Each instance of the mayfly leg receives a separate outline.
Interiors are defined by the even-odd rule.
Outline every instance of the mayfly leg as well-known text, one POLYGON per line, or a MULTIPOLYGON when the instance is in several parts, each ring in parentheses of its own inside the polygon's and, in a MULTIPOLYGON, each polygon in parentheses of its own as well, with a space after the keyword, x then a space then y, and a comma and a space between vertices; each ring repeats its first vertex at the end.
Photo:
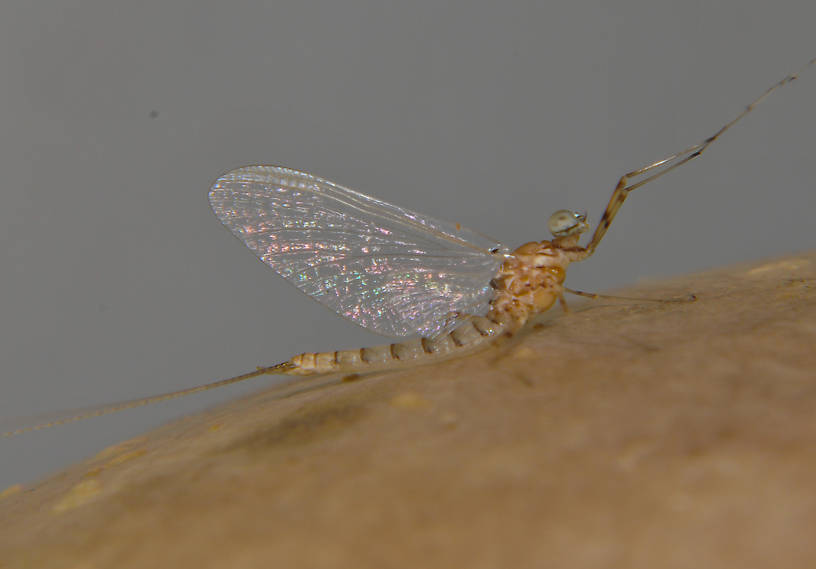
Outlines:
POLYGON ((779 88, 797 79, 799 75, 816 62, 814 58, 796 72, 788 75, 770 87, 761 95, 749 104, 733 119, 725 124, 711 136, 681 151, 624 174, 620 179, 596 228, 589 242, 584 249, 582 259, 591 256, 607 231, 617 213, 630 192, 656 179, 701 155, 710 145, 735 124, 747 115, 773 92, 779 88), (647 174, 645 178, 633 182, 633 178, 647 174))
POLYGON ((603 299, 633 301, 640 302, 638 301, 664 303, 680 303, 693 302, 697 300, 697 297, 693 294, 688 294, 681 298, 669 299, 650 298, 638 297, 629 297, 588 292, 564 287, 564 292, 578 296, 589 298, 594 300, 603 299))

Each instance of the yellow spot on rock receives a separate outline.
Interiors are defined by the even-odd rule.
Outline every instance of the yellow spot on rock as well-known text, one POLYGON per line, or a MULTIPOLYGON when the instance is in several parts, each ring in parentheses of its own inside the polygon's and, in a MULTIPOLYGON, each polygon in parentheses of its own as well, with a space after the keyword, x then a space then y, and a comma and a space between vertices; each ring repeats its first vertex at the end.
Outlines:
POLYGON ((417 394, 412 392, 406 392, 393 397, 390 402, 392 406, 404 409, 424 409, 431 406, 431 402, 417 394))
POLYGON ((23 488, 22 484, 15 484, 8 487, 1 492, 0 493, 0 500, 7 497, 20 492, 23 488))
POLYGON ((100 466, 98 466, 86 471, 83 475, 83 477, 87 478, 97 476, 103 472, 104 468, 100 466))
POLYGON ((137 458, 147 453, 146 449, 137 449, 132 451, 124 453, 113 458, 106 463, 102 468, 109 468, 137 458))
MULTIPOLYGON (((139 457, 147 453, 146 449, 135 449, 130 451, 124 452, 113 457, 103 464, 90 469, 83 476, 86 478, 94 477, 111 468, 139 457)), ((98 453, 96 458, 100 458, 110 456, 115 450, 123 450, 123 445, 116 445, 98 453)))
POLYGON ((512 356, 518 359, 532 359, 537 357, 538 355, 536 351, 528 347, 521 347, 513 351, 512 356))
POLYGON ((751 269, 746 272, 746 276, 759 276, 771 272, 782 272, 787 273, 799 270, 809 266, 810 261, 806 259, 792 259, 769 263, 751 269))
POLYGON ((146 441, 146 437, 136 437, 108 447, 99 452, 94 458, 100 460, 106 459, 111 456, 119 454, 143 443, 146 441))
POLYGON ((55 513, 60 514, 85 504, 93 500, 95 496, 101 492, 101 485, 97 479, 89 479, 78 483, 65 494, 62 499, 55 504, 51 510, 55 513))
POLYGON ((443 427, 447 429, 451 429, 456 428, 459 422, 459 417, 454 413, 449 411, 444 413, 439 417, 443 427))

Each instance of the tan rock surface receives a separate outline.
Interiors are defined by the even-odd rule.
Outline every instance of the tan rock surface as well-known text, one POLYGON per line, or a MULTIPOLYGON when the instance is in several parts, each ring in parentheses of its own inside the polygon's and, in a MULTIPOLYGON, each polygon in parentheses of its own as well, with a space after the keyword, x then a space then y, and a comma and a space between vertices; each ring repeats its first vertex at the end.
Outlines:
POLYGON ((464 359, 368 378, 282 399, 273 392, 260 393, 128 441, 33 487, 11 489, 0 497, 0 567, 95 568, 289 568, 629 568, 809 567, 816 560, 816 252, 638 287, 624 293, 674 298, 693 291, 699 300, 689 304, 595 301, 567 315, 557 315, 504 345, 464 359))

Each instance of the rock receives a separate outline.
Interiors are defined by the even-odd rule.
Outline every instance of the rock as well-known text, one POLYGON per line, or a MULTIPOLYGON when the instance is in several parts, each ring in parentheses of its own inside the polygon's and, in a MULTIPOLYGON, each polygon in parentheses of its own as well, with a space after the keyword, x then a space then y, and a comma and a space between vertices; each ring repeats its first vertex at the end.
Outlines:
POLYGON ((694 292, 697 302, 587 301, 565 314, 554 308, 551 317, 503 344, 463 359, 386 374, 377 374, 284 398, 275 390, 258 393, 123 443, 34 486, 0 494, 0 568, 315 568, 569 568, 806 567, 816 554, 816 254, 811 253, 647 284, 618 294, 677 299, 694 292))

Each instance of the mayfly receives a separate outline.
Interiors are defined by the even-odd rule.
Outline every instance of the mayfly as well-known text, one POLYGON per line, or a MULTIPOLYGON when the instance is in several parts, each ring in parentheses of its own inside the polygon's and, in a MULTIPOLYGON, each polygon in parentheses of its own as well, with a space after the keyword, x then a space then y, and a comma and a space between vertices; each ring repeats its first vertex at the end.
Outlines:
POLYGON ((774 91, 792 81, 815 62, 816 57, 799 70, 776 83, 713 134, 698 143, 621 176, 600 219, 586 245, 578 243, 590 226, 585 212, 558 210, 548 220, 551 239, 526 243, 512 250, 488 237, 454 223, 443 221, 381 201, 305 172, 277 166, 257 165, 236 169, 216 179, 208 195, 217 218, 261 260, 302 291, 365 329, 404 340, 379 346, 348 350, 299 354, 282 363, 196 387, 97 408, 52 421, 3 433, 8 436, 192 394, 268 374, 295 376, 362 373, 424 363, 471 352, 521 328, 533 316, 551 308, 566 293, 588 295, 563 285, 568 265, 592 256, 629 193, 701 155, 710 145, 774 91))

